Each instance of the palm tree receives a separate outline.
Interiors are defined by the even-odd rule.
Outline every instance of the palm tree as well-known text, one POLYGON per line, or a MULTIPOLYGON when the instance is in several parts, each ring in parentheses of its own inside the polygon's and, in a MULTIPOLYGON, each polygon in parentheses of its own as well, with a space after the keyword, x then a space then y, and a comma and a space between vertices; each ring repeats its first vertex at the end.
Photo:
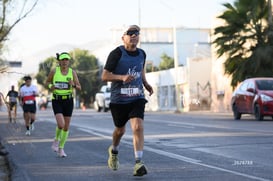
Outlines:
POLYGON ((271 0, 268 0, 268 17, 269 27, 272 28, 272 5, 271 0))
POLYGON ((216 38, 213 42, 216 46, 217 50, 217 54, 219 57, 226 56, 224 66, 226 74, 231 75, 231 85, 234 87, 240 82, 249 77, 266 76, 273 76, 273 62, 270 57, 273 57, 273 51, 272 47, 273 43, 272 38, 269 37, 272 28, 269 26, 268 15, 268 3, 264 0, 236 0, 232 6, 230 3, 223 4, 227 9, 218 17, 224 21, 224 25, 215 28, 214 31, 216 38))

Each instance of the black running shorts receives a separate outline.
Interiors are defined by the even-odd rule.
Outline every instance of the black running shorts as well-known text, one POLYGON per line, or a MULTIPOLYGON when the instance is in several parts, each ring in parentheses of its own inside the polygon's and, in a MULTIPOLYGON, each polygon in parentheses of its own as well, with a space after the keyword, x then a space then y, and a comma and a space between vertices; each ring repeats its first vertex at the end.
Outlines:
POLYGON ((35 115, 36 111, 36 103, 34 100, 34 104, 23 104, 23 112, 26 113, 34 113, 35 115))
POLYGON ((114 123, 115 126, 120 128, 121 127, 125 126, 125 125, 130 118, 139 118, 143 119, 144 117, 145 104, 147 103, 147 100, 143 99, 139 99, 131 103, 125 104, 120 104, 110 103, 110 108, 114 123))
POLYGON ((13 108, 17 106, 17 102, 9 102, 9 107, 11 112, 13 109, 13 108))
POLYGON ((67 117, 71 117, 72 115, 73 110, 74 106, 74 102, 72 97, 71 99, 62 100, 58 100, 52 99, 52 104, 54 115, 55 115, 59 113, 63 114, 63 116, 67 117))

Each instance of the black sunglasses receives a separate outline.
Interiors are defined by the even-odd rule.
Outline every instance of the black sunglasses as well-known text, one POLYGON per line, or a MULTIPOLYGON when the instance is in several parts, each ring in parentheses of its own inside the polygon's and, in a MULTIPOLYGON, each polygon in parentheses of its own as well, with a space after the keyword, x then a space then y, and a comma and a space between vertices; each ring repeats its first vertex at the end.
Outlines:
POLYGON ((138 30, 130 30, 125 33, 125 34, 130 36, 134 35, 138 36, 140 34, 138 30))
POLYGON ((68 61, 70 59, 65 58, 63 59, 58 60, 60 61, 68 61))

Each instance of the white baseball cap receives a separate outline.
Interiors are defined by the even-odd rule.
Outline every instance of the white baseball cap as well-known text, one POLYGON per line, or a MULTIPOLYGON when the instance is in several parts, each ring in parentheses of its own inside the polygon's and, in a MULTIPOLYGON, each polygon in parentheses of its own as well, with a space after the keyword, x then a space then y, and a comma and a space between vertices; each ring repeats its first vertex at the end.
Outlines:
POLYGON ((123 30, 123 33, 125 33, 130 30, 135 30, 140 31, 140 27, 136 25, 128 25, 130 26, 125 26, 123 30))

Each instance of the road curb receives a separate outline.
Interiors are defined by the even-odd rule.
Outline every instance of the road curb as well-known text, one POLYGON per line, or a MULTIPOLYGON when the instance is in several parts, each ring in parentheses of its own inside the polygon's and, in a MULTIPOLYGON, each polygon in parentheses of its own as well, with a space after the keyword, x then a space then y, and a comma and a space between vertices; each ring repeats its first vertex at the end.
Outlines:
POLYGON ((9 164, 7 156, 2 156, 1 154, 0 159, 0 180, 7 181, 11 180, 10 177, 11 176, 9 164))

